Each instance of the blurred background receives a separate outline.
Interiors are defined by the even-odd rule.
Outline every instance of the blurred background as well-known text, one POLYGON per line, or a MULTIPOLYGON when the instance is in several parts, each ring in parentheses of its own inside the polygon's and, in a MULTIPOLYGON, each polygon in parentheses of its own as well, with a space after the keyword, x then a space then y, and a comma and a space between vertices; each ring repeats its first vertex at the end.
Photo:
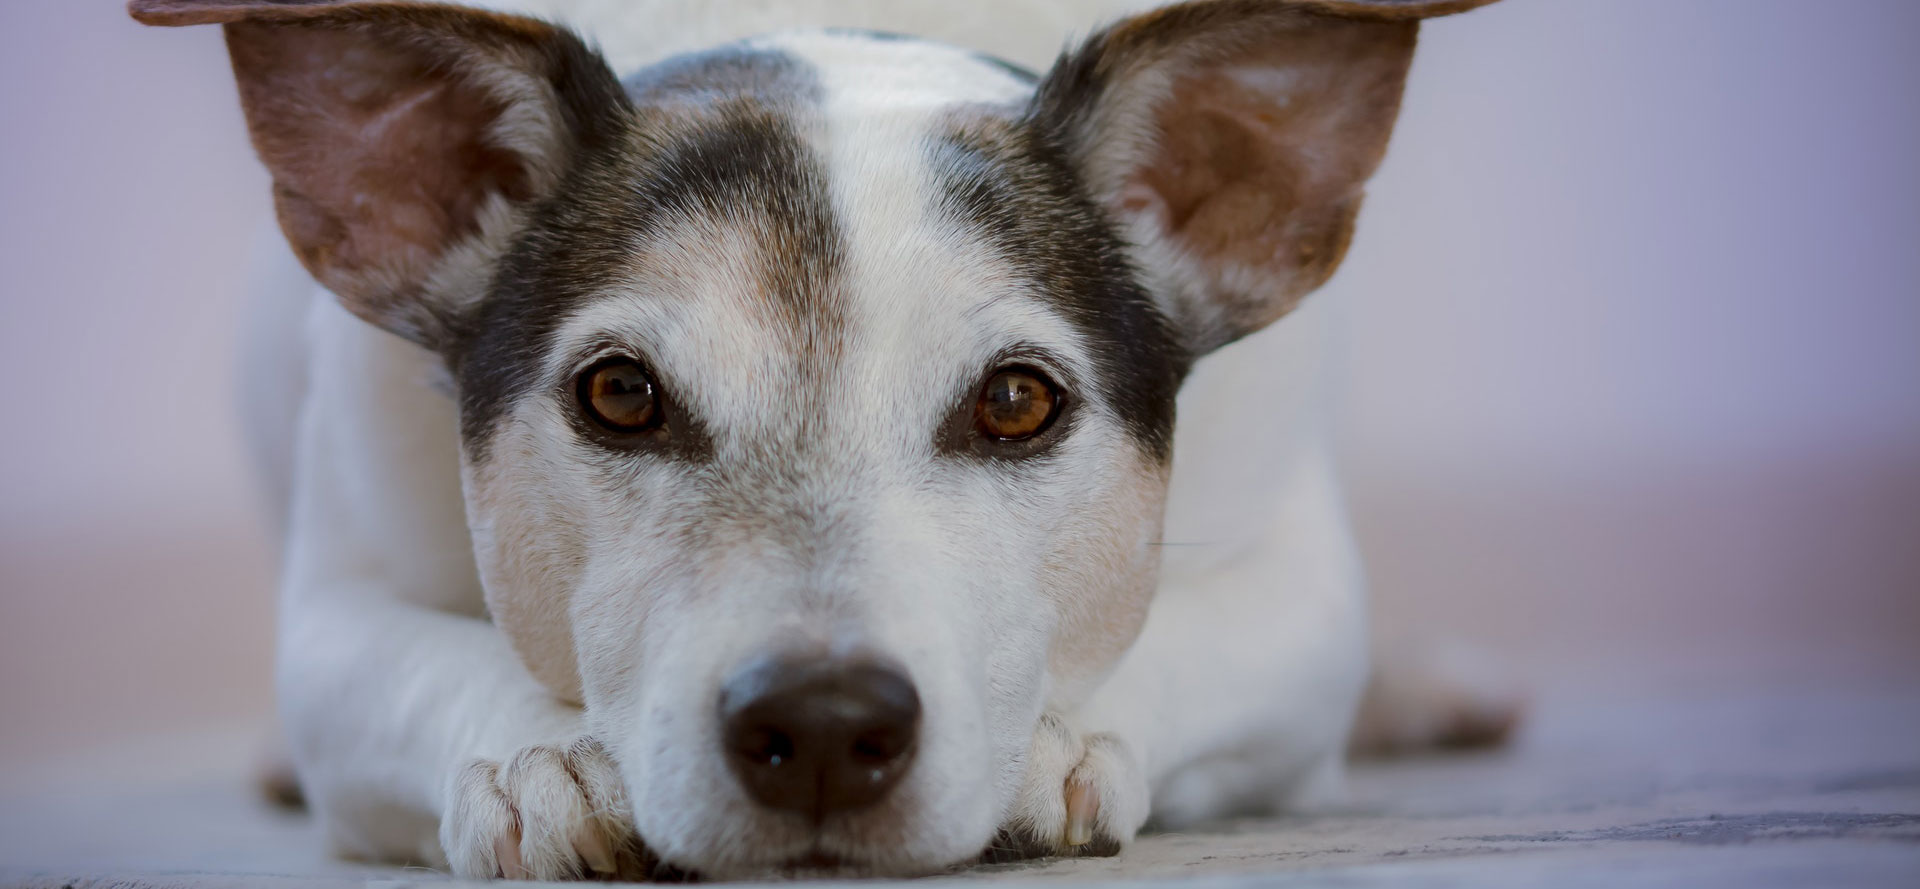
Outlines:
MULTIPOLYGON (((1511 0, 1495 9, 1427 26, 1392 153, 1377 178, 1348 264, 1317 299, 1344 301, 1352 318, 1340 373, 1345 469, 1385 622, 1481 643, 1543 691, 1625 695, 1844 683, 1913 684, 1920 652, 1920 5, 1906 0, 1511 0)), ((0 767, 19 767, 126 739, 263 721, 270 707, 273 548, 233 414, 238 326, 250 255, 269 218, 267 181, 249 151, 217 30, 143 31, 114 0, 0 4, 0 495, 0 767)))

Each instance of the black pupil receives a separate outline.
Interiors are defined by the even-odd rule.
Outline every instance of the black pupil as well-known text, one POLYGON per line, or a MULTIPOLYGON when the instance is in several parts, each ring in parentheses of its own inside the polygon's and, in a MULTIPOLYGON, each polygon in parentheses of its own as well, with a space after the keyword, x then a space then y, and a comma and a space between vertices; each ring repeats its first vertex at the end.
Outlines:
POLYGON ((1004 437, 1020 437, 1035 433, 1043 422, 1049 409, 1042 383, 1027 374, 1004 373, 996 376, 989 384, 985 409, 991 432, 1004 437))
POLYGON ((592 389, 591 406, 605 421, 614 426, 631 427, 644 426, 649 420, 653 409, 654 393, 650 379, 639 367, 631 365, 618 365, 601 369, 596 373, 592 389))

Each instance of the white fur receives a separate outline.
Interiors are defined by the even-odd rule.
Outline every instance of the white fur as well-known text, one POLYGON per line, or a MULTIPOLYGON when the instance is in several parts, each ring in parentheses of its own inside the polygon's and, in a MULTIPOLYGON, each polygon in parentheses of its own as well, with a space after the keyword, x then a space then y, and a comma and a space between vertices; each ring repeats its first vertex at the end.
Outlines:
MULTIPOLYGON (((532 676, 487 614, 477 562, 514 532, 464 508, 456 419, 431 355, 351 317, 324 294, 306 294, 309 386, 299 425, 282 602, 279 677, 283 714, 303 781, 337 848, 352 855, 451 862, 466 875, 504 870, 497 843, 516 819, 541 824, 516 838, 527 875, 572 876, 572 857, 627 828, 566 768, 581 736, 598 737, 618 764, 640 834, 660 852, 720 876, 761 874, 812 844, 869 856, 881 870, 921 870, 965 859, 1000 824, 1023 825, 1064 849, 1071 820, 1063 793, 1075 783, 1095 788, 1100 832, 1126 842, 1152 810, 1173 823, 1336 792, 1347 731, 1366 671, 1363 584, 1320 417, 1326 309, 1316 305, 1204 360, 1182 394, 1158 592, 1140 637, 1110 675, 1057 676, 1051 688, 1021 683, 1043 673, 1048 614, 1014 578, 970 576, 986 547, 1021 565, 1019 526, 995 521, 1022 494, 989 477, 947 479, 933 500, 901 494, 919 480, 890 475, 949 393, 1016 330, 1074 363, 1082 345, 1068 326, 1028 304, 1018 284, 969 262, 963 235, 929 229, 916 143, 929 115, 898 99, 923 85, 862 79, 859 53, 923 52, 919 47, 819 38, 781 44, 822 64, 830 107, 809 138, 832 170, 836 208, 848 226, 852 328, 888 349, 854 350, 846 413, 872 422, 826 428, 809 457, 833 464, 808 477, 847 479, 845 489, 799 491, 813 503, 847 503, 877 559, 845 558, 796 610, 776 555, 718 558, 694 571, 659 536, 658 520, 686 496, 673 478, 637 473, 629 493, 600 500, 543 441, 554 414, 539 398, 521 404, 487 477, 467 478, 469 492, 536 479, 556 491, 541 517, 616 514, 627 523, 541 565, 506 564, 495 571, 569 572, 581 591, 566 608, 588 718, 532 676), (786 639, 880 647, 907 662, 929 708, 920 763, 893 806, 822 839, 760 817, 733 786, 701 726, 720 676, 749 652, 786 639), (938 323, 959 313, 982 320, 971 332, 938 323), (644 603, 630 594, 645 582, 657 588, 644 603)), ((1042 67, 1072 33, 1141 3, 760 2, 722 3, 525 0, 510 4, 582 25, 623 69, 684 49, 793 25, 845 24, 929 35, 1042 67)), ((683 261, 573 320, 562 341, 628 336, 666 368, 698 368, 702 403, 719 424, 790 442, 781 384, 795 372, 723 260, 741 232, 703 231, 683 261)), ((1076 437, 1059 490, 1108 484, 1123 450, 1110 422, 1076 437)), ((1088 521, 1075 501, 1037 498, 1025 513, 1034 524, 1088 521)), ((976 77, 964 86, 985 101, 1017 95, 1018 84, 976 77)), ((952 78, 956 68, 928 62, 925 78, 952 78)), ((284 307, 304 302, 281 290, 262 297, 284 307)), ((579 369, 555 359, 548 369, 558 380, 579 369)))

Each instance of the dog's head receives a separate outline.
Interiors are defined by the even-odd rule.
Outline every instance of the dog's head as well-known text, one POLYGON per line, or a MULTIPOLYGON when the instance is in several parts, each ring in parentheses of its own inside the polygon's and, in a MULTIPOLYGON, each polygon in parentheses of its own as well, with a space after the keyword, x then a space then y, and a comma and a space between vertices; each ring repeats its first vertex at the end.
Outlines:
POLYGON ((154 24, 224 23, 252 135, 272 175, 281 224, 302 261, 354 314, 443 355, 459 401, 469 519, 492 613, 537 677, 585 706, 593 730, 623 766, 642 837, 671 863, 727 877, 826 861, 870 873, 925 872, 978 854, 1010 806, 1037 719, 1082 698, 1134 639, 1153 593, 1177 389, 1197 356, 1276 320, 1332 273, 1348 244, 1364 183, 1383 155, 1421 18, 1486 1, 1220 0, 1172 7, 1101 30, 1038 77, 965 50, 888 35, 827 31, 776 36, 668 60, 621 81, 573 34, 538 21, 429 4, 311 0, 135 0, 135 14, 154 24))

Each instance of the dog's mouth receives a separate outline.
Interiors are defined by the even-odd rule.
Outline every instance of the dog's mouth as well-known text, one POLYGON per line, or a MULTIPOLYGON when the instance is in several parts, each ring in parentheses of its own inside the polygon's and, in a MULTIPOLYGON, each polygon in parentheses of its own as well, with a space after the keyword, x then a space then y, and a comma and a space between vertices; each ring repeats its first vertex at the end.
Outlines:
MULTIPOLYGON (((790 858, 761 872, 758 878, 778 881, 795 880, 831 880, 864 879, 906 876, 899 874, 889 874, 875 862, 852 856, 833 853, 816 846, 803 853, 790 858)), ((695 870, 659 863, 648 882, 704 883, 714 881, 695 870)), ((1004 863, 1033 857, 1029 855, 996 855, 990 847, 979 856, 962 861, 940 870, 953 871, 980 864, 1004 863)))
MULTIPOLYGON (((816 847, 762 871, 763 878, 778 880, 847 879, 878 876, 874 866, 857 859, 831 853, 816 847)), ((645 881, 656 883, 706 883, 714 881, 696 870, 675 865, 656 859, 651 864, 645 881)))
POLYGON ((799 879, 837 876, 841 877, 858 875, 866 869, 859 862, 815 848, 803 855, 794 858, 777 868, 782 876, 799 879))

